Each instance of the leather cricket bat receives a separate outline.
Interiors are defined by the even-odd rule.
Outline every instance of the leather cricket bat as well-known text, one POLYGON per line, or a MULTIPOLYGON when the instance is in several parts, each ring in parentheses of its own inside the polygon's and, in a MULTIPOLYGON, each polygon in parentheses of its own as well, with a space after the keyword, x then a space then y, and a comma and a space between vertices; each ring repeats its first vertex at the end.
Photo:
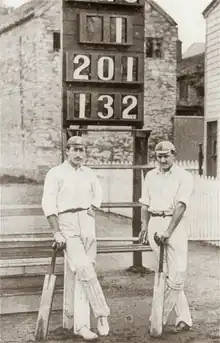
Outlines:
POLYGON ((57 253, 56 245, 54 243, 53 247, 51 264, 49 269, 49 273, 45 275, 45 277, 43 287, 38 315, 35 332, 35 340, 37 341, 41 341, 45 340, 47 336, 49 323, 51 312, 53 299, 55 288, 56 276, 54 275, 55 265, 57 253))
POLYGON ((159 268, 158 272, 155 273, 154 285, 153 296, 151 315, 150 335, 153 337, 160 337, 162 333, 163 327, 163 315, 164 301, 165 283, 165 279, 166 281, 165 275, 163 272, 163 268, 164 248, 164 244, 161 244, 160 247, 159 268))

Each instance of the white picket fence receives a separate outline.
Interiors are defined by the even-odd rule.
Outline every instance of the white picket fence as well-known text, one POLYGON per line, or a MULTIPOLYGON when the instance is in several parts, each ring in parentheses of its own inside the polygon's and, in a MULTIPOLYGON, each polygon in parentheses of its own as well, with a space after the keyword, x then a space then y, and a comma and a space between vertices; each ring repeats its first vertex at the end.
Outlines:
MULTIPOLYGON (((220 246, 220 181, 216 179, 198 175, 198 165, 197 161, 183 161, 176 163, 180 166, 193 173, 194 179, 194 188, 191 200, 191 203, 187 211, 189 239, 192 240, 199 240, 208 241, 216 245, 220 246)), ((128 202, 132 201, 132 170, 128 169, 127 170, 123 169, 106 169, 97 171, 103 188, 104 198, 104 202, 128 202)), ((110 211, 122 215, 130 217, 132 216, 132 208, 115 208, 113 209, 106 209, 106 211, 110 211)), ((155 162, 151 162, 152 167, 155 166, 155 162)))
POLYGON ((190 206, 189 206, 187 215, 189 219, 189 238, 192 240, 199 239, 205 241, 209 241, 214 244, 220 246, 220 181, 216 179, 209 177, 201 177, 197 175, 194 178, 194 188, 193 192, 190 206))
MULTIPOLYGON (((199 165, 198 161, 196 160, 186 160, 184 161, 176 161, 176 165, 185 169, 189 171, 191 171, 197 174, 198 173, 199 165)), ((98 165, 100 164, 108 166, 120 165, 128 165, 126 166, 132 165, 132 162, 127 162, 126 164, 123 162, 105 162, 101 161, 98 159, 89 161, 88 159, 87 163, 88 165, 92 164, 93 165, 98 165)), ((157 162, 153 160, 148 163, 149 168, 150 167, 156 167, 157 163, 157 162)))

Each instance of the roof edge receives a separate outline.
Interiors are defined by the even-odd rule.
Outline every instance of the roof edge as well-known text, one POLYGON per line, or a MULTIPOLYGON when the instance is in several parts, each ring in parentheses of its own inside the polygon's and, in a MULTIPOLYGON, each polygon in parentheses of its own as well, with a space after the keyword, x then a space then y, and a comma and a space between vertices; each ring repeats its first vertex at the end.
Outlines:
POLYGON ((220 0, 212 0, 211 2, 205 9, 202 13, 205 19, 209 14, 220 2, 220 0))
MULTIPOLYGON (((15 17, 9 18, 8 22, 6 22, 1 25, 0 26, 0 35, 11 30, 12 29, 22 24, 35 17, 39 17, 44 14, 45 11, 52 5, 49 1, 39 0, 39 2, 35 7, 34 5, 32 6, 28 9, 27 13, 22 13, 15 20, 15 17)), ((25 5, 21 5, 20 8, 21 8, 25 5)), ((33 1, 29 1, 31 5, 31 3, 33 1)), ((29 3, 25 4, 26 5, 29 3)), ((16 9, 19 9, 19 7, 18 8, 16 9)))
POLYGON ((146 0, 150 5, 166 19, 171 25, 177 27, 175 26, 179 26, 178 25, 172 17, 159 5, 153 0, 146 0))
POLYGON ((205 56, 205 52, 200 52, 202 53, 198 53, 198 54, 187 57, 183 57, 181 61, 189 60, 195 58, 199 56, 205 56))
POLYGON ((34 10, 33 12, 26 14, 28 15, 23 16, 17 20, 14 21, 10 23, 10 22, 5 23, 0 26, 0 35, 9 31, 15 27, 26 22, 34 17, 34 10))

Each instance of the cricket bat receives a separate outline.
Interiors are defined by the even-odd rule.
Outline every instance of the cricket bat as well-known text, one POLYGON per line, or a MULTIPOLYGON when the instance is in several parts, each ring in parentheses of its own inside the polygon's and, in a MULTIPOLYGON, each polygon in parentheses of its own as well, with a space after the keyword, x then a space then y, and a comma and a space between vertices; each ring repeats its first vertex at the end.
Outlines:
POLYGON ((56 276, 54 275, 55 265, 57 253, 56 245, 53 245, 51 264, 49 269, 49 273, 45 275, 45 277, 43 287, 38 315, 37 320, 35 332, 35 340, 37 341, 41 341, 45 340, 47 336, 50 316, 51 312, 54 293, 55 288, 56 276))
POLYGON ((162 333, 163 327, 163 313, 164 303, 165 281, 165 275, 163 272, 163 266, 164 248, 164 244, 161 244, 160 247, 159 267, 159 271, 155 273, 154 288, 153 293, 153 297, 151 313, 151 317, 150 334, 153 337, 160 337, 162 333))

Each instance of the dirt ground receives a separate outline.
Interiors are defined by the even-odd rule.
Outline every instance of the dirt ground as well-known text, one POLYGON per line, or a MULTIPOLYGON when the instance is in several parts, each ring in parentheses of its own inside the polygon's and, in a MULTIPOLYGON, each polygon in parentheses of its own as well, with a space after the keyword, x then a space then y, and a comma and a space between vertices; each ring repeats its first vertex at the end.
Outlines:
MULTIPOLYGON (((123 343, 127 342, 138 343, 154 342, 175 343, 216 343, 220 341, 220 248, 198 243, 189 243, 189 258, 188 275, 185 288, 193 318, 193 329, 185 334, 175 334, 171 333, 172 326, 168 326, 160 339, 153 339, 149 336, 148 328, 153 286, 153 273, 142 275, 129 273, 124 270, 131 264, 131 257, 126 254, 115 255, 110 257, 99 255, 97 265, 98 275, 111 308, 110 325, 111 329, 109 337, 99 339, 104 343, 123 343)), ((0 319, 1 343, 24 343, 32 341, 36 320, 37 313, 4 315, 0 319)), ((131 221, 125 218, 109 214, 100 213, 97 218, 97 230, 99 236, 114 234, 130 236, 131 221)), ((75 342, 82 342, 82 340, 61 328, 62 322, 62 314, 60 310, 52 313, 49 330, 48 343, 75 342)), ((17 205, 20 201, 25 204, 39 203, 39 196, 41 192, 39 186, 34 186, 35 189, 33 193, 33 186, 28 185, 25 191, 21 186, 22 201, 20 196, 17 197, 17 205), (30 201, 29 191, 33 195, 30 201)), ((11 187, 2 187, 2 198, 5 204, 11 204, 11 187)), ((96 330, 94 317, 92 319, 92 327, 96 330)))

